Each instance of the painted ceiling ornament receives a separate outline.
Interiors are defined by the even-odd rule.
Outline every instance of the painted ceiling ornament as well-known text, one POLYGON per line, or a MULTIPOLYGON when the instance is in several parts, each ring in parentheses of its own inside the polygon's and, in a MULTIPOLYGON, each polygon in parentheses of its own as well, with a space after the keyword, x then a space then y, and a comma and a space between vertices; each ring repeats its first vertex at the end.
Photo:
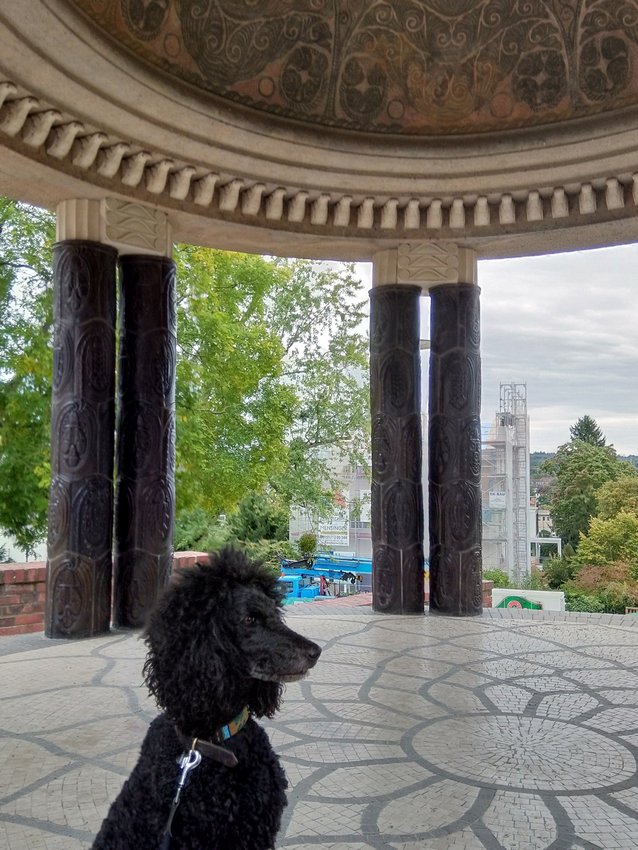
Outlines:
POLYGON ((212 94, 289 119, 368 132, 427 135, 464 134, 553 123, 626 106, 638 100, 634 69, 638 63, 638 0, 459 0, 452 4, 439 0, 332 0, 112 0, 75 0, 76 4, 120 42, 146 60, 212 94))

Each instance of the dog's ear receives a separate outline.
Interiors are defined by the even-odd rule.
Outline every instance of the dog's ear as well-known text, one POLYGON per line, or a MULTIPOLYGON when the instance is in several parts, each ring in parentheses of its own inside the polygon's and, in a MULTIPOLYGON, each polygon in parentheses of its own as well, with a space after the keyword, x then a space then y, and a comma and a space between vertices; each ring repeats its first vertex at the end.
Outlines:
POLYGON ((230 604, 229 590, 226 582, 217 578, 207 565, 186 570, 165 592, 159 600, 149 619, 146 635, 148 650, 144 671, 146 685, 160 707, 183 729, 208 728, 217 722, 216 710, 220 712, 224 723, 236 710, 237 697, 235 690, 237 681, 231 671, 240 667, 240 650, 225 625, 230 604), (213 584, 216 592, 207 592, 213 584))
POLYGON ((283 684, 278 682, 264 681, 256 682, 249 699, 249 706, 252 714, 256 717, 265 717, 272 718, 279 710, 284 688, 283 684))

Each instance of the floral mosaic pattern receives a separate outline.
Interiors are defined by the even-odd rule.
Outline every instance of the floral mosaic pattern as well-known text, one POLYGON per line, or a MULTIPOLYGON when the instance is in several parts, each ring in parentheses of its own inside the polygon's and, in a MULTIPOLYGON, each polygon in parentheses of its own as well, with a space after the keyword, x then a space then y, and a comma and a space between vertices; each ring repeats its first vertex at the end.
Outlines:
POLYGON ((627 105, 637 101, 638 0, 461 0, 452 4, 441 0, 286 0, 75 0, 76 4, 125 45, 159 67, 213 93, 245 105, 295 119, 363 131, 422 134, 469 133, 554 122, 627 105))
MULTIPOLYGON (((638 844, 638 674, 638 619, 581 615, 508 618, 507 613, 467 619, 378 615, 330 602, 296 606, 286 617, 291 625, 324 645, 321 661, 305 681, 288 686, 282 712, 266 725, 292 786, 277 847, 290 850, 631 850, 638 844)), ((140 686, 144 645, 129 632, 76 643, 44 641, 39 635, 0 642, 3 688, 0 698, 2 753, 0 768, 0 847, 75 850, 89 845, 108 807, 131 768, 154 707, 140 686)))

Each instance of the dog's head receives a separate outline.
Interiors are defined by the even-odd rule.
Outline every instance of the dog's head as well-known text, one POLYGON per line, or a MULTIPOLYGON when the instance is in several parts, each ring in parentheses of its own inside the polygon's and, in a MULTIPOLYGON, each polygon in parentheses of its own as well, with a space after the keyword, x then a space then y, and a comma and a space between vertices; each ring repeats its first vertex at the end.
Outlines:
POLYGON ((247 704, 255 716, 272 716, 278 708, 284 683, 300 679, 316 663, 321 651, 317 645, 288 628, 282 618, 282 590, 275 574, 263 565, 249 561, 239 550, 227 548, 210 556, 210 565, 199 565, 181 572, 164 593, 150 617, 145 637, 149 650, 144 670, 146 682, 158 703, 185 732, 205 736, 216 726, 226 723, 247 704))

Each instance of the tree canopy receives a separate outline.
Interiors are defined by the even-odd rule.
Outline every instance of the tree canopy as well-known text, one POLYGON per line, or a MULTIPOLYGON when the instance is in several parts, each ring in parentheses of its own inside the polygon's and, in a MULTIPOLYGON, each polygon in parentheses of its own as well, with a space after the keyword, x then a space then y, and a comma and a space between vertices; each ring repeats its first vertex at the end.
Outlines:
MULTIPOLYGON (((366 334, 362 329, 365 303, 351 266, 280 260, 179 245, 174 252, 178 268, 178 354, 176 392, 177 455, 177 509, 202 523, 202 515, 233 514, 244 498, 264 493, 276 514, 293 502, 319 511, 329 504, 332 481, 329 453, 335 450, 359 465, 368 457, 369 431, 366 334)), ((51 376, 52 372, 52 294, 51 249, 54 236, 54 216, 0 197, 0 528, 17 538, 18 545, 27 551, 45 536, 49 477, 51 376)))
POLYGON ((602 485, 597 492, 596 496, 598 517, 602 519, 611 519, 622 511, 638 515, 638 471, 632 471, 602 485))
POLYGON ((317 512, 330 503, 331 473, 326 450, 336 450, 360 463, 367 454, 369 422, 367 376, 367 337, 361 330, 364 303, 358 295, 359 284, 351 268, 300 261, 284 261, 180 245, 176 253, 178 268, 177 464, 177 510, 202 507, 212 514, 232 513, 247 495, 271 490, 286 510, 291 503, 309 505, 317 512))
POLYGON ((593 418, 588 415, 583 415, 570 429, 571 442, 580 441, 596 446, 602 447, 606 445, 606 440, 601 429, 593 418))
POLYGON ((574 559, 576 564, 580 566, 590 565, 600 567, 604 567, 617 562, 623 562, 628 565, 634 578, 638 578, 638 515, 621 511, 610 519, 592 518, 587 534, 581 534, 579 546, 574 559))
POLYGON ((543 468, 554 476, 550 505, 556 531, 567 541, 562 558, 552 559, 544 565, 543 577, 548 587, 565 591, 568 610, 597 611, 623 614, 627 606, 637 605, 638 598, 638 475, 634 466, 625 460, 619 460, 613 447, 609 445, 591 417, 582 417, 571 430, 572 440, 559 448, 555 457, 544 463, 543 468))
POLYGON ((577 547, 582 533, 586 533, 591 517, 597 514, 597 493, 600 487, 607 482, 615 480, 625 474, 631 474, 631 465, 618 459, 613 446, 601 446, 579 440, 574 440, 559 448, 555 456, 544 464, 544 470, 555 476, 555 482, 550 495, 550 508, 555 530, 563 540, 577 547))
POLYGON ((285 465, 284 438, 294 410, 295 395, 282 381, 283 346, 277 332, 268 325, 268 300, 271 290, 282 277, 287 277, 285 268, 256 256, 234 254, 182 245, 176 250, 178 303, 178 355, 176 387, 177 445, 177 511, 200 507, 212 515, 232 511, 248 492, 263 490, 274 475, 281 472, 285 465))
POLYGON ((54 219, 50 214, 0 197, 0 527, 16 539, 18 546, 29 556, 35 546, 45 536, 50 472, 50 386, 52 370, 52 297, 51 248, 54 236, 54 219))

